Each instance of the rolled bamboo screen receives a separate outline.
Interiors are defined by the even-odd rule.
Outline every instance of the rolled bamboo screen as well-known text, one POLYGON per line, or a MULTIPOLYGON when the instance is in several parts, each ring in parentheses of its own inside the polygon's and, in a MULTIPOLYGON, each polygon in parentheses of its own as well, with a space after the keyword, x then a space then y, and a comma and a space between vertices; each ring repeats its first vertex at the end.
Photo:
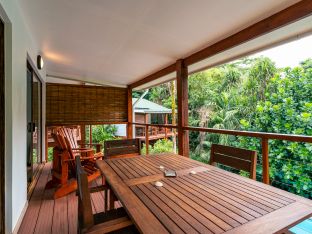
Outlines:
POLYGON ((60 125, 91 124, 119 123, 123 122, 127 122, 127 88, 102 87, 100 86, 76 85, 47 83, 46 88, 46 122, 47 126, 60 125))

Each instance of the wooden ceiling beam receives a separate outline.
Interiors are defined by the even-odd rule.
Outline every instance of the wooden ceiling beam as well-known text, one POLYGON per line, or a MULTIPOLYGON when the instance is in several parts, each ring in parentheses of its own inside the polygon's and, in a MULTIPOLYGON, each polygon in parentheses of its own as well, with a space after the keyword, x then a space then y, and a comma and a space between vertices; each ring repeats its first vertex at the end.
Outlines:
MULTIPOLYGON (((184 59, 185 65, 188 66, 205 59, 227 50, 251 40, 294 22, 311 15, 312 13, 312 0, 303 0, 275 14, 250 26, 222 40, 199 51, 189 56, 184 59)), ((176 71, 176 63, 173 64, 138 81, 129 85, 132 89, 139 86, 157 79, 170 73, 176 71)))
POLYGON ((168 66, 140 80, 131 84, 130 83, 130 88, 133 89, 137 87, 152 81, 176 71, 176 63, 173 64, 168 66))
POLYGON ((303 0, 271 16, 248 27, 239 32, 220 41, 197 52, 185 58, 185 64, 188 66, 195 63, 224 51, 225 51, 241 44, 273 31, 277 29, 299 20, 308 16, 312 14, 312 0, 303 0))

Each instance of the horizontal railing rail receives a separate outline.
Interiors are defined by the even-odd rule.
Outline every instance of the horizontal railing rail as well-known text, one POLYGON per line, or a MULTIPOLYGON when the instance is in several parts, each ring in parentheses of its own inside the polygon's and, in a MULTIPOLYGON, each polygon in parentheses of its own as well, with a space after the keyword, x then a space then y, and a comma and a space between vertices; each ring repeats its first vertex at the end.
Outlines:
POLYGON ((134 122, 130 122, 127 124, 137 125, 144 126, 153 127, 168 128, 173 128, 177 129, 178 127, 176 125, 168 124, 152 124, 140 123, 134 122))
MULTIPOLYGON (((312 143, 312 136, 299 135, 291 134, 271 133, 265 132, 259 132, 249 131, 235 130, 219 129, 209 128, 195 127, 187 126, 182 128, 183 130, 188 131, 194 131, 221 134, 239 136, 252 137, 261 139, 262 153, 262 167, 263 171, 262 175, 264 183, 269 184, 269 144, 268 140, 281 140, 292 141, 297 142, 312 143)), ((178 126, 169 124, 161 125, 163 124, 153 124, 137 123, 133 123, 129 122, 128 124, 138 125, 142 126, 146 126, 146 132, 147 136, 146 137, 147 141, 146 147, 148 148, 148 127, 154 127, 171 128, 178 129, 178 126)), ((147 150, 148 155, 148 149, 147 150)))
POLYGON ((270 133, 264 132, 243 131, 241 130, 232 130, 220 129, 208 128, 194 127, 186 126, 188 127, 183 127, 183 130, 196 131, 206 132, 213 133, 230 135, 241 136, 253 137, 260 138, 264 138, 276 140, 285 140, 290 141, 303 142, 312 143, 312 136, 299 135, 291 134, 270 133))

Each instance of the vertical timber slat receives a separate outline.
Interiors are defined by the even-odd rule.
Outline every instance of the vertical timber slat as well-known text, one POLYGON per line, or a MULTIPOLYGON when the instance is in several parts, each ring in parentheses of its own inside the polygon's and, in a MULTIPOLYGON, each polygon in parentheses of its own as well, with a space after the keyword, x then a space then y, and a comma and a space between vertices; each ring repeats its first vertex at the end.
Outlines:
POLYGON ((185 64, 184 60, 179 60, 176 62, 177 82, 177 90, 178 112, 178 153, 186 157, 189 157, 189 135, 188 131, 182 129, 187 126, 188 126, 188 69, 186 65, 185 64))

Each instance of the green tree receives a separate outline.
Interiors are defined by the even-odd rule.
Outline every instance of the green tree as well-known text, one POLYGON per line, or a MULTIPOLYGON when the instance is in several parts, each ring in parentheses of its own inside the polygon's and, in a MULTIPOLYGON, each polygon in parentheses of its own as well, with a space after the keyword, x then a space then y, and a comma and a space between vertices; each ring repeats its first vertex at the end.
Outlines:
MULTIPOLYGON (((256 108, 250 121, 243 119, 241 121, 241 127, 246 130, 291 134, 312 135, 312 68, 298 67, 293 69, 287 68, 270 79, 266 88, 265 98, 257 102, 256 108)), ((307 143, 303 143, 284 141, 270 140, 270 178, 273 185, 307 197, 312 198, 312 145, 307 143)), ((239 138, 239 146, 247 148, 256 148, 260 153, 260 145, 255 143, 255 139, 247 139, 239 138)))
POLYGON ((117 127, 113 125, 92 125, 92 142, 97 143, 104 143, 104 141, 109 140, 116 139, 116 137, 117 127))
MULTIPOLYGON (((173 151, 173 142, 171 140, 165 139, 159 139, 161 140, 157 140, 153 146, 151 145, 149 145, 149 154, 154 154, 170 152, 171 154, 173 151)), ((146 153, 146 146, 144 143, 141 151, 144 156, 146 153)))

